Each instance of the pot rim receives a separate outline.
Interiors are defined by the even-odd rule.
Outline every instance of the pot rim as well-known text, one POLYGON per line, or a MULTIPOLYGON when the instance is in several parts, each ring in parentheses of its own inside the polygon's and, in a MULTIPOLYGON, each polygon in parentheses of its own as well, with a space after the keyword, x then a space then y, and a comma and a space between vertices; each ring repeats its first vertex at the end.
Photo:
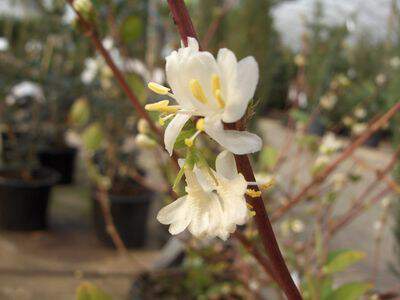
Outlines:
POLYGON ((59 180, 60 180, 61 176, 58 172, 50 168, 44 167, 39 167, 34 170, 41 170, 46 174, 46 178, 39 179, 31 182, 20 179, 10 178, 1 177, 1 172, 8 171, 14 171, 19 169, 13 168, 0 168, 0 186, 5 186, 17 188, 37 188, 51 186, 56 185, 59 180))

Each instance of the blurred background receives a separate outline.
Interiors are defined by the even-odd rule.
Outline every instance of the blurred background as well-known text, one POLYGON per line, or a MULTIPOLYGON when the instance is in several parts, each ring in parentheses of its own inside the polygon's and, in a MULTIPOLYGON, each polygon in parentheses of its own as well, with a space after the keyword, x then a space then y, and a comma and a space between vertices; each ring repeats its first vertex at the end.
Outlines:
MULTIPOLYGON (((63 0, 0 0, 0 126, 1 134, 0 206, 0 299, 75 299, 77 287, 88 280, 116 299, 281 299, 270 282, 255 272, 253 260, 232 239, 227 245, 217 241, 203 243, 186 238, 171 238, 166 227, 157 223, 155 216, 160 207, 171 201, 168 191, 174 180, 174 170, 149 131, 147 123, 140 119, 101 55, 97 52, 90 35, 78 21, 72 8, 63 0)), ((400 299, 400 209, 399 200, 400 169, 398 163, 400 113, 392 115, 332 172, 305 193, 300 192, 350 145, 364 134, 370 125, 397 104, 400 98, 400 1, 391 0, 186 0, 203 48, 215 54, 223 47, 231 48, 239 59, 252 54, 260 66, 260 80, 252 105, 251 127, 263 138, 265 148, 252 158, 258 177, 274 181, 274 187, 266 192, 266 204, 271 213, 298 195, 304 201, 274 224, 280 244, 306 299, 360 299, 365 294, 372 299, 400 299), (358 293, 339 298, 330 298, 318 289, 334 290, 344 284, 357 284, 358 293)), ((128 84, 143 105, 158 100, 145 86, 151 81, 166 84, 164 71, 165 57, 181 44, 165 1, 155 0, 78 0, 83 15, 96 29, 97 36, 125 77, 128 84)), ((258 241, 250 225, 245 234, 258 241)))

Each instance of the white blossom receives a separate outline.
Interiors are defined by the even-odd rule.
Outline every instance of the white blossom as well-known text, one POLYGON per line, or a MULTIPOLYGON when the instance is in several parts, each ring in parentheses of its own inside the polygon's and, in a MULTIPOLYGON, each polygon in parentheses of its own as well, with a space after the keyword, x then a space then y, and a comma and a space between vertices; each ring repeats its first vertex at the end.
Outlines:
POLYGON ((336 138, 335 134, 331 133, 327 133, 323 138, 321 143, 319 147, 319 152, 322 154, 331 154, 338 151, 339 150, 343 147, 343 143, 339 140, 336 138))
POLYGON ((9 43, 7 39, 3 37, 0 37, 0 51, 7 51, 9 47, 9 43))
POLYGON ((395 56, 391 58, 389 63, 392 68, 394 69, 398 69, 400 66, 400 57, 396 56, 395 56))
POLYGON ((322 96, 320 100, 320 105, 323 109, 328 110, 332 110, 336 104, 337 102, 337 96, 331 93, 328 94, 323 96, 322 96))
POLYGON ((354 110, 354 116, 359 119, 364 119, 366 117, 367 113, 367 112, 364 108, 360 107, 359 107, 354 110))
POLYGON ((359 135, 364 132, 367 128, 367 124, 365 123, 355 123, 352 127, 352 133, 355 135, 359 135))
POLYGON ((233 155, 227 151, 224 151, 216 157, 216 171, 205 169, 208 167, 195 166, 193 170, 183 165, 187 184, 186 189, 187 194, 161 209, 157 216, 159 222, 166 225, 170 225, 169 232, 174 235, 182 232, 187 228, 195 237, 218 237, 225 240, 235 231, 237 225, 243 225, 249 219, 249 214, 244 195, 247 187, 247 183, 242 174, 239 174, 235 166, 233 155))
POLYGON ((204 118, 203 128, 206 133, 223 147, 236 154, 243 154, 256 152, 260 150, 262 145, 261 139, 256 135, 245 131, 225 130, 222 122, 233 123, 242 118, 246 111, 249 102, 253 97, 258 80, 258 65, 253 57, 247 57, 238 62, 233 52, 227 49, 220 49, 216 60, 210 52, 200 51, 198 42, 193 38, 188 38, 188 47, 182 47, 177 51, 173 51, 166 59, 166 70, 167 80, 172 91, 168 88, 150 82, 148 87, 159 94, 171 96, 179 105, 169 106, 168 100, 146 106, 146 109, 168 113, 173 118, 166 128, 164 140, 167 151, 172 154, 174 144, 180 132, 185 124, 193 115, 204 118))

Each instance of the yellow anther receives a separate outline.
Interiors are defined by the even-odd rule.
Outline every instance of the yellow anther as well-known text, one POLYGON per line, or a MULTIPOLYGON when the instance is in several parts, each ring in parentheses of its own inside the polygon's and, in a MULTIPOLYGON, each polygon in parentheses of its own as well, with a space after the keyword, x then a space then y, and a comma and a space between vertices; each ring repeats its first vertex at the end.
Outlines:
POLYGON ((247 189, 246 192, 247 195, 253 198, 256 198, 261 196, 261 191, 257 191, 253 189, 247 189))
POLYGON ((145 105, 145 109, 149 111, 154 111, 166 113, 175 113, 181 108, 177 105, 169 106, 169 100, 163 100, 155 103, 145 105))
POLYGON ((161 116, 158 120, 158 122, 160 126, 164 126, 165 125, 165 121, 161 116))
POLYGON ((276 182, 275 183, 275 179, 273 179, 268 182, 264 184, 260 185, 260 189, 265 190, 270 188, 274 186, 276 182))
POLYGON ((192 79, 189 84, 190 86, 191 91, 194 97, 199 101, 204 104, 208 103, 208 101, 206 97, 203 89, 200 83, 197 79, 192 79))
POLYGON ((196 128, 197 130, 202 132, 203 130, 204 132, 204 122, 205 124, 204 118, 200 118, 196 123, 196 128))
POLYGON ((170 89, 154 82, 149 82, 148 84, 148 88, 154 92, 161 95, 167 95, 169 93, 170 89))
POLYGON ((194 142, 193 136, 192 138, 186 138, 185 141, 185 145, 189 147, 192 147, 194 142))
POLYGON ((246 204, 248 208, 248 209, 252 210, 253 208, 253 206, 251 204, 247 203, 246 204))
POLYGON ((254 211, 250 211, 250 217, 254 217, 256 214, 256 212, 254 211))

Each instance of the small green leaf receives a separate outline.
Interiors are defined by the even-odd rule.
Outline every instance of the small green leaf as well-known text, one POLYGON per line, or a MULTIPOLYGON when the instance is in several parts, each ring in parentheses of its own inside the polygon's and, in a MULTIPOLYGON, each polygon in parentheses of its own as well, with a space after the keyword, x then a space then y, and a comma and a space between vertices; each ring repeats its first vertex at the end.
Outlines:
POLYGON ((83 126, 89 121, 90 113, 90 108, 87 99, 83 98, 80 98, 74 102, 70 110, 69 117, 70 122, 74 125, 77 126, 83 126))
POLYGON ((90 283, 83 283, 78 287, 76 297, 77 300, 112 300, 111 296, 110 296, 98 288, 94 285, 90 283))
POLYGON ((102 146, 104 138, 103 132, 100 124, 98 123, 93 123, 83 132, 82 137, 83 143, 87 151, 95 151, 99 149, 102 146))
POLYGON ((297 109, 294 109, 290 111, 290 115, 295 121, 303 123, 307 123, 309 118, 309 115, 307 113, 297 109))
POLYGON ((324 300, 358 300, 369 290, 373 287, 370 283, 358 282, 353 282, 351 283, 343 284, 343 285, 336 289, 325 298, 324 300))
POLYGON ((130 16, 125 19, 121 25, 120 30, 120 32, 123 42, 127 43, 132 42, 136 40, 142 35, 143 31, 143 24, 141 18, 137 16, 130 16))
POLYGON ((328 256, 327 262, 323 268, 324 275, 325 274, 330 274, 343 271, 351 265, 354 264, 359 261, 365 257, 365 253, 359 251, 347 250, 343 249, 345 250, 340 250, 330 253, 328 256))
POLYGON ((268 147, 264 147, 260 154, 260 160, 262 164, 262 166, 268 168, 266 169, 270 170, 274 167, 277 162, 279 155, 279 153, 277 149, 272 147, 266 146, 268 147))

